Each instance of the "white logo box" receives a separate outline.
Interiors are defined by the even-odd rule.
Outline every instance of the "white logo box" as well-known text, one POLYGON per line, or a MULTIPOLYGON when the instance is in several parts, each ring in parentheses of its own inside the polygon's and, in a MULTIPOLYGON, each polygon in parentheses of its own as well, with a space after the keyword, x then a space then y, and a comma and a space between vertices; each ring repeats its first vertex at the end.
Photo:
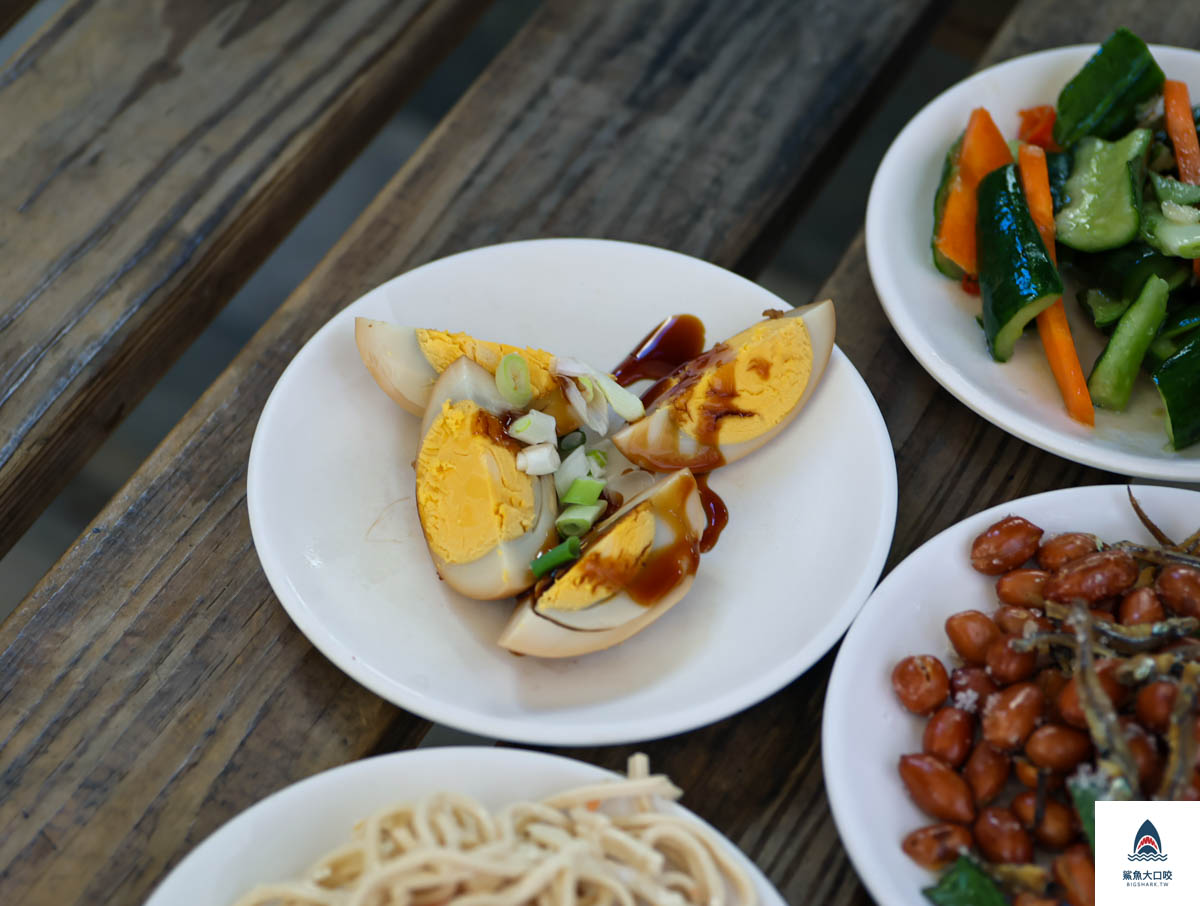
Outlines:
POLYGON ((1096 802, 1096 850, 1095 854, 1096 906, 1139 906, 1146 903, 1155 906, 1198 906, 1200 902, 1200 802, 1154 801, 1096 802))

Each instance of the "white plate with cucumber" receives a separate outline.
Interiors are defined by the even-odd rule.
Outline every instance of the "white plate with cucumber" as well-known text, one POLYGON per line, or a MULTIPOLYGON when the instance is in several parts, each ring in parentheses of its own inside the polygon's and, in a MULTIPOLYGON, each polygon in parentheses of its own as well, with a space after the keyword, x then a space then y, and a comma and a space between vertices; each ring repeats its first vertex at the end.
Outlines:
MULTIPOLYGON (((941 94, 914 117, 893 142, 874 179, 867 210, 866 237, 871 275, 885 311, 902 340, 926 370, 954 396, 994 424, 1036 446, 1079 463, 1123 474, 1176 482, 1200 483, 1200 442, 1184 443, 1200 420, 1200 370, 1175 367, 1165 379, 1175 424, 1168 424, 1166 403, 1148 373, 1151 357, 1129 387, 1128 402, 1120 412, 1096 405, 1094 428, 1071 419, 1032 321, 1019 337, 1007 362, 995 361, 980 323, 981 300, 935 268, 931 251, 935 199, 948 149, 964 129, 973 109, 986 107, 1004 139, 1017 138, 1020 111, 1040 105, 1054 105, 1062 88, 1078 74, 1098 48, 1094 45, 1066 47, 1021 57, 984 70, 941 94), (1167 428, 1175 428, 1176 450, 1167 428)), ((1190 262, 1177 258, 1168 278, 1172 291, 1168 312, 1159 319, 1154 310, 1162 300, 1150 299, 1133 311, 1139 290, 1122 300, 1119 287, 1107 295, 1129 317, 1123 329, 1119 317, 1110 328, 1125 344, 1149 321, 1156 334, 1139 345, 1176 353, 1191 340, 1191 361, 1200 361, 1200 322, 1192 329, 1182 312, 1200 304, 1200 292, 1189 272, 1190 262), (1183 317, 1183 330, 1165 343, 1158 332, 1183 317)), ((1079 279, 1079 271, 1064 267, 1062 299, 1085 379, 1110 341, 1092 314, 1077 298, 1077 291, 1096 288, 1097 261, 1131 281, 1137 270, 1109 261, 1107 248, 1087 258, 1089 278, 1079 279)), ((1193 102, 1200 102, 1200 52, 1154 45, 1148 49, 1167 78, 1188 84, 1193 102)), ((1147 172, 1137 186, 1160 215, 1163 197, 1178 185, 1150 183, 1147 172)), ((1146 210, 1135 202, 1136 241, 1142 241, 1141 222, 1151 223, 1146 210)), ((1074 167, 1082 167, 1077 143, 1069 159, 1074 167)), ((1177 232, 1200 234, 1200 224, 1184 225, 1177 232)), ((1156 144, 1127 141, 1123 145, 1136 150, 1156 144)), ((1128 135, 1128 128, 1110 135, 1115 143, 1128 135)), ((1060 231, 1059 253, 1078 254, 1064 248, 1060 231)), ((1185 242, 1176 248, 1192 252, 1185 242)))

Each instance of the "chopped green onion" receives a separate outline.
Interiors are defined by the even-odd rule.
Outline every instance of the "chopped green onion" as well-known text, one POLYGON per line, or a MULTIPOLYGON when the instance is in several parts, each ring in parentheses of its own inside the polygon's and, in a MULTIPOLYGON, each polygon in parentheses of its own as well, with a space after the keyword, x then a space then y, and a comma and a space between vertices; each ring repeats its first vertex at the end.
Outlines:
POLYGON ((582 446, 586 440, 586 435, 582 429, 577 429, 570 432, 559 439, 559 444, 560 452, 564 455, 571 452, 577 447, 582 446))
POLYGON ((620 385, 609 376, 597 373, 595 377, 596 382, 609 403, 619 416, 628 422, 641 418, 645 412, 644 405, 639 397, 620 385))
POLYGON ((596 390, 591 378, 587 376, 580 376, 575 379, 582 395, 585 401, 591 402, 594 397, 596 390))
POLYGON ((605 452, 600 450, 589 450, 586 455, 588 459, 588 473, 590 477, 596 479, 603 478, 607 465, 607 456, 605 452))
POLYGON ((556 520, 556 527, 560 535, 564 537, 570 537, 582 535, 591 528, 594 523, 607 506, 606 502, 600 502, 589 505, 575 505, 569 506, 559 514, 556 520))
POLYGON ((553 570, 577 559, 581 552, 581 543, 579 538, 572 536, 557 546, 535 558, 530 564, 530 568, 535 578, 541 578, 553 570))
POLYGON ((519 451, 516 456, 516 466, 518 470, 534 476, 545 475, 555 473, 561 464, 557 448, 553 443, 541 443, 531 445, 519 451))
POLYGON ((586 457, 586 448, 580 445, 564 458, 554 476, 557 494, 560 501, 569 490, 574 480, 588 476, 588 461, 586 457))
POLYGON ((597 502, 606 483, 605 481, 589 477, 575 479, 566 493, 562 498, 562 503, 589 506, 597 502))
POLYGON ((529 412, 513 421, 506 430, 509 435, 526 444, 540 444, 544 443, 555 444, 556 440, 556 423, 554 417, 538 410, 530 410, 529 412))
POLYGON ((533 399, 533 394, 528 363, 520 353, 512 352, 502 357, 495 373, 495 380, 498 391, 507 403, 517 408, 526 408, 533 399))

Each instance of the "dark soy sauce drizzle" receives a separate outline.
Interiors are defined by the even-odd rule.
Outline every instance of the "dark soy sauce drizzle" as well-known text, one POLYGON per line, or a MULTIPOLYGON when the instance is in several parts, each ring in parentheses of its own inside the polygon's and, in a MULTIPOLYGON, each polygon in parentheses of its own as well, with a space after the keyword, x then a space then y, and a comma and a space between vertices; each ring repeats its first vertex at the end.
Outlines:
POLYGON ((703 473, 695 476, 700 495, 700 499, 705 511, 707 519, 707 525, 702 535, 699 546, 700 552, 705 553, 712 550, 728 522, 728 509, 719 495, 711 489, 708 483, 709 473, 703 473))
MULTIPOLYGON (((647 407, 669 386, 664 380, 685 363, 697 359, 704 352, 705 330, 700 319, 690 313, 670 316, 654 328, 618 365, 611 374, 623 388, 644 379, 656 382, 641 396, 647 407)), ((718 494, 708 486, 707 474, 696 474, 701 500, 707 519, 707 525, 699 545, 700 552, 707 552, 713 549, 728 521, 728 509, 718 494)), ((714 434, 718 415, 711 419, 710 429, 714 434)))
POLYGON ((612 372, 614 378, 621 386, 626 387, 640 380, 658 381, 667 376, 681 364, 700 355, 704 348, 705 334, 703 323, 695 315, 683 314, 669 317, 652 330, 612 372))

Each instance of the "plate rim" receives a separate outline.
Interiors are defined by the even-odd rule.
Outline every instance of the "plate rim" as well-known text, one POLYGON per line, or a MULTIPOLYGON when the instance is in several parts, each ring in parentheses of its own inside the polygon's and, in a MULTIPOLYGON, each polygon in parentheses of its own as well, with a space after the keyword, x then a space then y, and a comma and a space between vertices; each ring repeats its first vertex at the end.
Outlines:
POLYGON ((835 645, 863 607, 883 570, 894 536, 898 503, 898 485, 893 444, 880 408, 864 379, 840 348, 834 348, 829 369, 844 369, 848 388, 862 400, 869 419, 868 433, 874 443, 883 493, 873 545, 848 600, 859 600, 772 670, 722 696, 684 709, 631 721, 559 726, 550 714, 537 719, 497 717, 431 697, 399 683, 363 662, 343 643, 322 630, 318 621, 303 607, 290 605, 281 590, 292 592, 284 563, 269 546, 257 543, 265 529, 262 501, 255 497, 256 476, 264 469, 261 436, 280 397, 277 392, 294 368, 302 368, 326 331, 335 330, 350 310, 368 295, 419 269, 442 266, 456 258, 518 245, 551 247, 563 243, 610 247, 628 247, 687 260, 689 266, 716 269, 778 299, 769 289, 705 260, 655 246, 618 240, 583 238, 548 238, 501 243, 464 251, 420 265, 368 290, 329 318, 295 354, 274 385, 256 424, 247 469, 247 510, 258 559, 279 603, 306 639, 342 672, 383 699, 429 721, 479 735, 513 742, 538 745, 609 745, 648 741, 691 731, 737 714, 770 696, 806 672, 835 645))
MULTIPOLYGON (((925 372, 961 403, 1001 430, 1043 450, 1073 462, 1123 475, 1166 481, 1190 483, 1200 482, 1200 458, 1153 458, 1143 454, 1097 447, 1090 438, 1073 438, 1056 427, 1049 427, 1006 405, 999 414, 990 395, 970 381, 959 378, 956 371, 924 337, 915 318, 905 311, 901 291, 885 292, 880 287, 891 284, 894 290, 902 281, 892 271, 886 251, 886 211, 881 199, 895 179, 890 172, 900 168, 900 157, 919 136, 921 122, 945 101, 947 96, 979 81, 990 80, 1007 69, 1021 68, 1055 58, 1096 51, 1098 43, 1081 43, 1050 48, 1001 61, 966 77, 943 90, 914 114, 891 142, 874 175, 868 198, 865 225, 865 243, 869 270, 876 295, 894 331, 925 372)), ((1200 50, 1160 44, 1149 44, 1151 52, 1182 52, 1200 59, 1200 50)))
MULTIPOLYGON (((398 773, 404 770, 420 770, 420 762, 453 757, 497 762, 486 767, 503 772, 505 762, 527 760, 592 774, 594 779, 623 779, 623 775, 599 765, 558 754, 523 749, 468 745, 464 746, 437 746, 404 750, 372 756, 332 767, 292 782, 244 808, 223 822, 189 850, 155 885, 145 901, 145 906, 174 906, 179 900, 167 898, 171 891, 167 884, 189 864, 203 860, 219 836, 235 836, 240 828, 249 826, 284 800, 300 795, 312 795, 313 791, 331 784, 335 787, 340 779, 354 773, 398 773)), ((778 906, 786 906, 782 895, 757 863, 726 835, 702 817, 677 801, 666 803, 666 811, 679 813, 703 827, 716 837, 749 874, 760 893, 765 892, 776 896, 778 906)), ((590 778, 580 776, 579 784, 591 782, 590 778)), ((761 906, 777 906, 769 902, 761 906)))
MULTIPOLYGON (((911 891, 915 898, 906 899, 881 864, 866 861, 872 850, 859 842, 860 823, 851 817, 851 803, 854 799, 849 778, 836 767, 838 754, 845 751, 835 728, 837 710, 829 705, 852 694, 851 671, 869 651, 859 650, 871 619, 871 610, 877 598, 885 603, 892 586, 903 581, 894 577, 914 568, 909 564, 949 536, 968 532, 965 525, 977 521, 983 525, 1019 510, 1033 500, 1041 504, 1056 498, 1093 497, 1098 501, 1114 497, 1122 498, 1127 488, 1133 487, 1173 496, 1192 497, 1200 505, 1200 488, 1159 485, 1135 485, 1128 482, 1065 487, 1045 491, 998 503, 986 509, 970 513, 926 540, 903 559, 880 581, 843 640, 835 660, 827 687, 822 713, 821 737, 822 771, 826 793, 837 832, 858 877, 880 906, 912 906, 925 902, 919 898, 919 890, 911 891)), ((897 782, 896 796, 903 795, 902 788, 897 782)))

